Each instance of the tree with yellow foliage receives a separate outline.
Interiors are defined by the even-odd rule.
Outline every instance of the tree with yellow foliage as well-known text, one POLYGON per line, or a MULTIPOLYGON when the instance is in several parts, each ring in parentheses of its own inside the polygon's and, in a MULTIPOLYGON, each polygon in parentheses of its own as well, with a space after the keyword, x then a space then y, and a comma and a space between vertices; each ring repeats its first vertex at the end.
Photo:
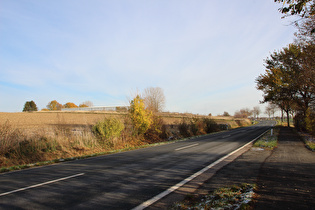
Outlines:
POLYGON ((79 107, 75 104, 71 102, 69 102, 65 104, 64 107, 67 108, 77 108, 79 107))
POLYGON ((47 109, 51 111, 61 110, 62 107, 63 109, 63 105, 56 101, 57 100, 52 100, 54 101, 49 102, 47 106, 47 109))
POLYGON ((130 104, 129 115, 132 122, 134 134, 139 135, 143 135, 150 127, 153 121, 152 118, 152 112, 145 108, 144 100, 138 95, 134 98, 134 99, 130 101, 130 104))

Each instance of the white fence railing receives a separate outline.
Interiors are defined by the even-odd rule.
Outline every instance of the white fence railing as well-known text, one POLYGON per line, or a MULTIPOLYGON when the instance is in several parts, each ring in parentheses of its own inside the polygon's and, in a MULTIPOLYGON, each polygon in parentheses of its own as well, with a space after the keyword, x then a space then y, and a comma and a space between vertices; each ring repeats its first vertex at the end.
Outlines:
POLYGON ((86 107, 70 108, 62 108, 61 111, 128 111, 129 107, 130 106, 100 106, 96 107, 86 107))

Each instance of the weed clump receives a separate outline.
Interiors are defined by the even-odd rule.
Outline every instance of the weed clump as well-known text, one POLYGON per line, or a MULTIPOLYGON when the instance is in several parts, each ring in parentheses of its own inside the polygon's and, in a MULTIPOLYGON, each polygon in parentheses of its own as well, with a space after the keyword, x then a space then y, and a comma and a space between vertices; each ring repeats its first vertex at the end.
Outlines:
POLYGON ((254 191, 257 186, 253 184, 243 183, 244 184, 221 188, 216 190, 211 194, 201 197, 196 196, 198 195, 191 195, 187 196, 183 202, 175 204, 172 209, 203 209, 207 210, 214 209, 249 209, 252 201, 255 194, 254 191))

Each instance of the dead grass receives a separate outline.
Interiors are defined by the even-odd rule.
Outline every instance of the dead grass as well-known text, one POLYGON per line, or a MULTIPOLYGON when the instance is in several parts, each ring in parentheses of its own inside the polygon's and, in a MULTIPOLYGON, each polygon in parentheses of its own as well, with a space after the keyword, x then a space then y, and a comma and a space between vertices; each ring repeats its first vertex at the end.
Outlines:
MULTIPOLYGON (((0 112, 0 124, 8 121, 13 125, 19 128, 35 129, 40 128, 45 128, 54 126, 62 124, 67 125, 76 126, 80 126, 93 125, 97 122, 105 118, 113 117, 124 118, 127 114, 123 112, 26 112, 10 113, 0 112)), ((183 118, 202 118, 207 116, 200 115, 173 113, 161 113, 159 114, 163 119, 164 123, 168 125, 177 125, 181 122, 183 118)), ((215 116, 210 118, 214 120, 218 123, 225 123, 230 124, 232 128, 240 126, 249 125, 251 120, 247 119, 235 119, 232 117, 215 116)))
MULTIPOLYGON (((105 112, 98 113, 88 112, 34 112, 30 113, 26 112, 20 113, 0 113, 0 168, 18 165, 30 164, 42 161, 47 161, 57 159, 65 159, 75 157, 107 152, 113 150, 117 150, 141 146, 147 144, 147 142, 132 135, 130 129, 125 129, 119 138, 114 138, 110 144, 105 144, 98 141, 91 131, 91 127, 99 121, 105 118, 115 117, 124 120, 126 117, 126 113, 105 112)), ((176 139, 181 137, 178 133, 178 126, 184 117, 191 116, 188 114, 178 114, 165 113, 161 114, 168 133, 176 139)), ((217 118, 212 118, 219 123, 229 123, 232 128, 239 126, 232 118, 217 118)), ((200 115, 195 115, 194 118, 205 117, 200 115)))

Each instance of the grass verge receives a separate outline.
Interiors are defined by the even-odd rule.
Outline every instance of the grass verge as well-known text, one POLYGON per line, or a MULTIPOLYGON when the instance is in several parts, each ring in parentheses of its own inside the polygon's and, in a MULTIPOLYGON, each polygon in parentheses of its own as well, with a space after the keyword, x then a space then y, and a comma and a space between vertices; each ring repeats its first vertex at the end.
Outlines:
POLYGON ((201 209, 209 210, 212 209, 250 209, 252 205, 255 195, 254 191, 257 185, 253 184, 244 183, 240 185, 236 185, 228 187, 220 188, 216 190, 211 194, 204 196, 191 195, 187 195, 185 200, 179 203, 175 203, 172 209, 175 210, 179 209, 183 209, 187 210, 192 209, 196 210, 201 209))
POLYGON ((310 150, 315 151, 315 142, 313 141, 306 141, 306 145, 310 150))
MULTIPOLYGON (((196 136, 185 138, 168 141, 166 141, 155 143, 147 144, 136 146, 131 146, 120 149, 111 150, 103 152, 101 152, 90 154, 78 156, 73 157, 61 158, 51 160, 36 162, 37 163, 26 164, 16 165, 8 167, 0 167, 0 173, 3 173, 12 171, 19 170, 41 166, 49 165, 57 163, 70 161, 82 159, 99 156, 112 154, 129 151, 144 148, 173 143, 181 141, 183 141, 200 137, 208 135, 212 135, 213 133, 209 134, 208 134, 196 136)), ((223 132, 225 131, 221 131, 219 132, 223 132)))
POLYGON ((309 134, 302 132, 298 132, 298 134, 302 139, 304 142, 306 147, 310 150, 314 152, 315 152, 315 137, 309 134))
POLYGON ((270 130, 260 138, 252 145, 255 147, 259 147, 268 149, 273 150, 276 146, 277 148, 278 143, 279 127, 276 127, 270 130))

